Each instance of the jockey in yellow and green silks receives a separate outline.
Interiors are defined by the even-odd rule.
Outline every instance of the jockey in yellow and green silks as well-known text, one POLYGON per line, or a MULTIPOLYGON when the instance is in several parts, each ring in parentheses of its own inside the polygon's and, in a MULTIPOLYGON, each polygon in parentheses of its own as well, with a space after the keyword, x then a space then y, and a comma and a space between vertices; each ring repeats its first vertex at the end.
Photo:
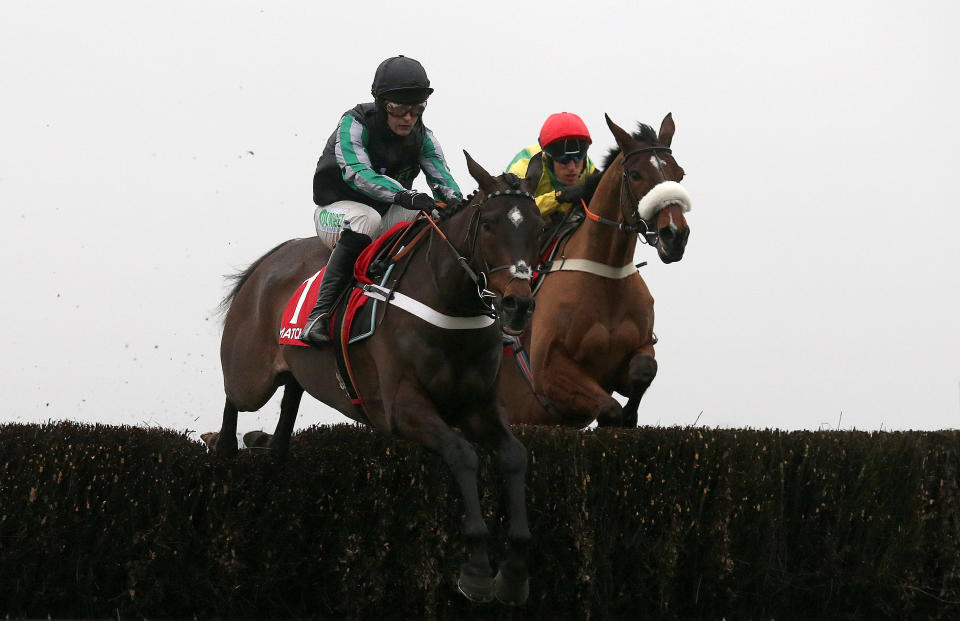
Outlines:
POLYGON ((537 144, 526 147, 517 154, 506 168, 508 172, 524 178, 531 162, 538 158, 542 159, 543 171, 535 193, 536 202, 544 219, 548 221, 566 212, 572 204, 581 202, 587 178, 597 173, 596 167, 587 155, 587 151, 592 141, 587 127, 578 115, 567 112, 551 114, 542 126, 537 144))

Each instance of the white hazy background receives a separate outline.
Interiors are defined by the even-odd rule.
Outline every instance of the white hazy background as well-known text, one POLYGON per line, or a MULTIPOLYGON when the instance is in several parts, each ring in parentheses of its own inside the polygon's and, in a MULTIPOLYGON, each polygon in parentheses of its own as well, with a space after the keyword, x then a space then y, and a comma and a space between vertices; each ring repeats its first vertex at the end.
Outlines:
MULTIPOLYGON (((282 240, 312 235, 311 181, 316 160, 342 112, 366 100, 377 63, 399 52, 422 61, 436 90, 426 114, 464 191, 474 190, 461 150, 465 149, 491 171, 501 171, 518 149, 534 141, 546 115, 563 109, 581 114, 593 134, 595 160, 614 144, 603 113, 629 129, 639 120, 657 128, 668 111, 678 123, 673 146, 694 202, 690 241, 682 263, 664 266, 648 246, 637 249, 643 275, 656 298, 659 374, 640 406, 641 424, 798 429, 939 429, 956 427, 960 410, 960 223, 958 93, 960 6, 954 2, 607 2, 363 3, 363 7, 314 2, 167 2, 6 2, 0 27, 0 237, 2 424, 61 420, 157 426, 197 432, 218 429, 223 405, 217 305, 227 291, 224 275, 242 269, 282 240)), ((306 396, 297 427, 348 420, 306 396)), ((274 428, 280 395, 259 412, 241 414, 239 430, 274 428)))

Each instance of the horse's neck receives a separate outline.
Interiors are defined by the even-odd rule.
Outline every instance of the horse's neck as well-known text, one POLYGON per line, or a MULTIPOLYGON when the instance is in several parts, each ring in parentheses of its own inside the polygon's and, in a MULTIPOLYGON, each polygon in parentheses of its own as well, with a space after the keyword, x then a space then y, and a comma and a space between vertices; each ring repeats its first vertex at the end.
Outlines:
POLYGON ((469 214, 463 213, 454 216, 449 220, 440 224, 440 228, 444 233, 454 249, 435 231, 430 231, 429 236, 425 243, 419 244, 418 255, 410 266, 417 275, 404 284, 415 289, 419 300, 438 309, 469 305, 477 295, 477 287, 458 260, 459 256, 467 256, 463 248, 469 227, 469 214))
MULTIPOLYGON (((597 222, 588 217, 571 238, 563 254, 568 258, 588 259, 616 267, 622 266, 633 261, 637 243, 637 234, 623 232, 614 226, 597 222)), ((619 157, 610 167, 601 180, 588 207, 591 212, 609 221, 619 222, 622 217, 620 205, 621 197, 621 179, 623 170, 619 157)))

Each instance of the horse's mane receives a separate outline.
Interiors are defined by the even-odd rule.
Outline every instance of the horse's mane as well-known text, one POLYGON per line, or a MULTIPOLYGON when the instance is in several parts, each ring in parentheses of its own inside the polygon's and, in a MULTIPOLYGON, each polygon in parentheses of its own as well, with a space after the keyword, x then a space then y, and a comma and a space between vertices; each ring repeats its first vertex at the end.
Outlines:
POLYGON ((217 314, 224 316, 229 309, 237 293, 252 274, 266 258, 287 244, 294 240, 287 240, 277 245, 255 261, 244 270, 224 276, 232 285, 228 294, 223 298, 218 306, 217 314))
MULTIPOLYGON (((637 131, 632 134, 633 138, 638 141, 647 142, 653 145, 657 142, 658 136, 656 132, 651 126, 637 122, 637 131)), ((602 170, 606 171, 620 153, 620 147, 617 144, 608 151, 603 160, 602 170)))
MULTIPOLYGON (((598 169, 601 174, 594 177, 588 177, 585 186, 583 197, 586 202, 589 203, 598 186, 603 175, 609 168, 621 151, 620 146, 616 145, 611 148, 603 159, 602 164, 598 169)), ((651 126, 641 123, 637 123, 638 130, 631 135, 635 140, 647 142, 654 145, 658 137, 657 134, 651 126)))
MULTIPOLYGON (((441 221, 448 219, 468 206, 476 198, 480 191, 479 188, 463 198, 463 200, 453 204, 452 206, 440 211, 438 220, 441 221)), ((512 190, 520 190, 523 179, 512 173, 505 173, 495 178, 503 182, 512 190)))
POLYGON ((437 221, 443 221, 448 219, 460 212, 470 204, 472 200, 480 190, 477 190, 466 196, 461 200, 448 202, 448 207, 442 210, 437 210, 438 214, 437 221))

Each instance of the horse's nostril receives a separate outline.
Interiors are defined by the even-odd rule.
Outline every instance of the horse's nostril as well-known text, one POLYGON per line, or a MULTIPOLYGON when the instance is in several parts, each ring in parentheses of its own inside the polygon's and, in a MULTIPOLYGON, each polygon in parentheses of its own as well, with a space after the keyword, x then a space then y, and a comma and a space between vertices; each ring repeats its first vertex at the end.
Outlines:
POLYGON ((516 312, 518 304, 516 297, 511 295, 504 297, 501 303, 503 310, 507 312, 516 312))
POLYGON ((671 227, 664 227, 658 231, 659 236, 662 240, 667 241, 672 241, 675 235, 675 230, 671 227))

